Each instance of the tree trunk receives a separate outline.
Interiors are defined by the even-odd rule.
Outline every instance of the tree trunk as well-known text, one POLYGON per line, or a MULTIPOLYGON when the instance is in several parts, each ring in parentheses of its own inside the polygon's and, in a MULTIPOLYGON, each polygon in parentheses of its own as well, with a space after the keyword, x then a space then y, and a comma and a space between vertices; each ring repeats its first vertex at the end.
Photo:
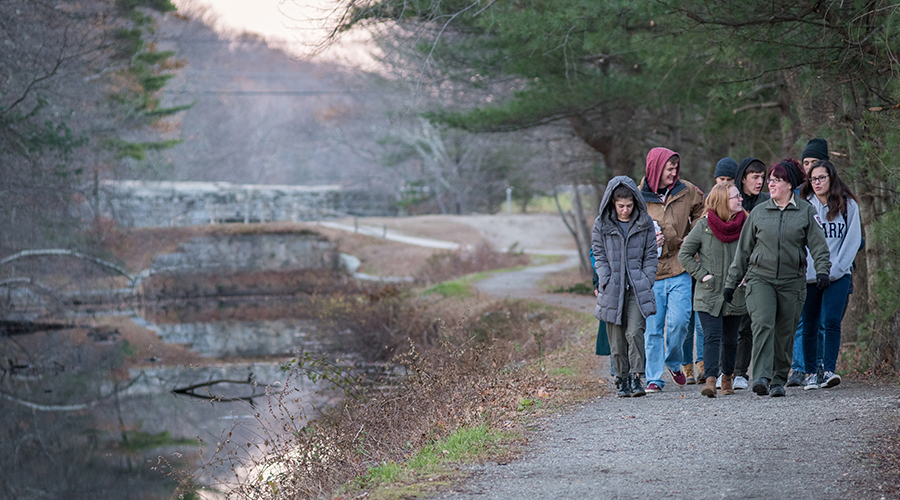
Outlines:
POLYGON ((587 276, 591 276, 593 270, 590 260, 590 255, 588 248, 591 243, 591 238, 583 208, 582 201, 580 194, 579 185, 573 183, 574 197, 574 209, 575 227, 581 238, 576 238, 576 242, 580 242, 579 249, 579 254, 582 272, 587 276))
POLYGON ((558 193, 554 187, 553 195, 559 214, 576 243, 576 247, 578 252, 580 265, 583 272, 585 268, 584 262, 587 261, 587 270, 591 269, 589 257, 586 246, 582 242, 582 236, 579 235, 578 224, 577 217, 573 214, 567 214, 564 212, 558 199, 558 193), (573 220, 570 224, 569 215, 571 215, 573 220))

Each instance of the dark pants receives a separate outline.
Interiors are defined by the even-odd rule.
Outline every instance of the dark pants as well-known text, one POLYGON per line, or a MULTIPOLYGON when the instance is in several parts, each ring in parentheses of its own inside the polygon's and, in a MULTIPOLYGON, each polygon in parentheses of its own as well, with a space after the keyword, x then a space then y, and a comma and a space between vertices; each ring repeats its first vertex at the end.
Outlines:
POLYGON ((734 375, 737 376, 739 375, 749 379, 748 372, 750 366, 753 342, 753 337, 751 321, 749 314, 741 316, 738 336, 734 375))
POLYGON ((823 360, 824 370, 834 372, 840 348, 841 332, 841 323, 849 294, 850 282, 850 273, 832 282, 827 290, 819 290, 816 284, 807 284, 807 298, 803 310, 803 347, 806 373, 812 373, 816 371, 815 363, 818 337, 819 321, 823 321, 825 330, 823 360))
POLYGON ((643 373, 645 369, 645 347, 644 343, 645 319, 642 315, 636 299, 631 289, 627 289, 625 293, 621 326, 607 322, 606 328, 611 354, 611 362, 616 376, 625 377, 632 373, 643 373))
POLYGON ((738 333, 741 320, 741 316, 713 316, 704 312, 697 312, 704 331, 704 343, 703 348, 704 354, 705 378, 716 377, 721 373, 731 374, 734 370, 738 339, 738 333))

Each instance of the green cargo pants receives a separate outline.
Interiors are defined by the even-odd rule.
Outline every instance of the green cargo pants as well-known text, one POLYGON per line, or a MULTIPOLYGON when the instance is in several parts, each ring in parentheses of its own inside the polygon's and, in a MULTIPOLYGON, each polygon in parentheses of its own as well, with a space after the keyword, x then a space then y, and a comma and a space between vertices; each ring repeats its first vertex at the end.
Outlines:
POLYGON ((768 378, 771 384, 785 385, 791 365, 794 336, 806 297, 806 283, 804 278, 771 282, 757 277, 747 277, 746 302, 752 325, 753 341, 751 369, 753 378, 768 378))

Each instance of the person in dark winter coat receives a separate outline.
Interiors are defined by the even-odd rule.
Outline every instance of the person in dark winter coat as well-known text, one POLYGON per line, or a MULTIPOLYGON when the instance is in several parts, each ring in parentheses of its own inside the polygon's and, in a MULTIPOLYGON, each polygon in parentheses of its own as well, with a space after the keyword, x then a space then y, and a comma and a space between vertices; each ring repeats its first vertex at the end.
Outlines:
POLYGON ((706 382, 701 394, 712 398, 716 397, 718 377, 721 373, 721 387, 723 395, 734 394, 732 383, 740 319, 746 312, 743 289, 738 289, 730 303, 725 303, 723 296, 724 280, 737 248, 737 242, 747 215, 741 206, 742 197, 732 182, 715 185, 706 199, 707 216, 698 223, 685 240, 678 255, 679 261, 697 282, 694 293, 693 306, 702 323, 705 337, 703 346, 705 363, 705 374, 698 374, 706 382))
POLYGON ((749 213, 758 205, 769 199, 769 194, 762 191, 765 185, 767 169, 765 163, 758 159, 753 157, 748 157, 741 160, 738 165, 735 177, 735 185, 740 192, 743 199, 742 206, 749 213))
POLYGON ((657 241, 653 222, 633 180, 625 176, 617 176, 609 182, 600 204, 599 211, 592 230, 592 248, 595 259, 598 295, 594 314, 597 319, 605 322, 619 397, 637 397, 645 394, 640 375, 645 368, 644 333, 646 318, 656 312, 656 306, 653 285, 657 269, 657 241))
POLYGON ((785 396, 784 386, 790 367, 794 336, 806 296, 807 247, 813 259, 817 285, 821 289, 829 287, 830 254, 824 234, 816 219, 816 212, 810 203, 794 194, 794 190, 804 178, 798 166, 788 160, 772 166, 768 183, 771 198, 752 210, 743 227, 734 259, 729 269, 723 294, 726 301, 731 302, 738 284, 746 282, 746 305, 751 318, 753 337, 752 369, 754 380, 752 390, 759 395, 785 396))

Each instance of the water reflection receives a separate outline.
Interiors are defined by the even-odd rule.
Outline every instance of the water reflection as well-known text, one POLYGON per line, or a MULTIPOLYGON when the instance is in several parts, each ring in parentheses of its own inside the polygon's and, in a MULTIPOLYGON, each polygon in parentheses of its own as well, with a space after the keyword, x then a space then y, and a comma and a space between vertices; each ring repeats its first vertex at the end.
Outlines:
MULTIPOLYGON (((210 459, 223 435, 232 432, 232 440, 244 442, 260 440, 260 427, 278 427, 278 420, 291 416, 315 417, 313 408, 327 405, 337 396, 322 385, 283 371, 282 366, 296 350, 322 351, 330 341, 293 299, 230 303, 221 302, 172 304, 136 312, 135 324, 158 335, 161 342, 181 344, 195 354, 190 364, 167 359, 146 360, 137 358, 129 342, 84 328, 35 333, 0 338, 0 395, 3 400, 0 421, 0 498, 30 499, 81 498, 140 499, 169 498, 175 487, 173 472, 192 470, 200 463, 210 459), (287 385, 293 391, 288 399, 273 397, 287 385)), ((209 485, 226 479, 230 468, 209 469, 198 480, 209 485)))

